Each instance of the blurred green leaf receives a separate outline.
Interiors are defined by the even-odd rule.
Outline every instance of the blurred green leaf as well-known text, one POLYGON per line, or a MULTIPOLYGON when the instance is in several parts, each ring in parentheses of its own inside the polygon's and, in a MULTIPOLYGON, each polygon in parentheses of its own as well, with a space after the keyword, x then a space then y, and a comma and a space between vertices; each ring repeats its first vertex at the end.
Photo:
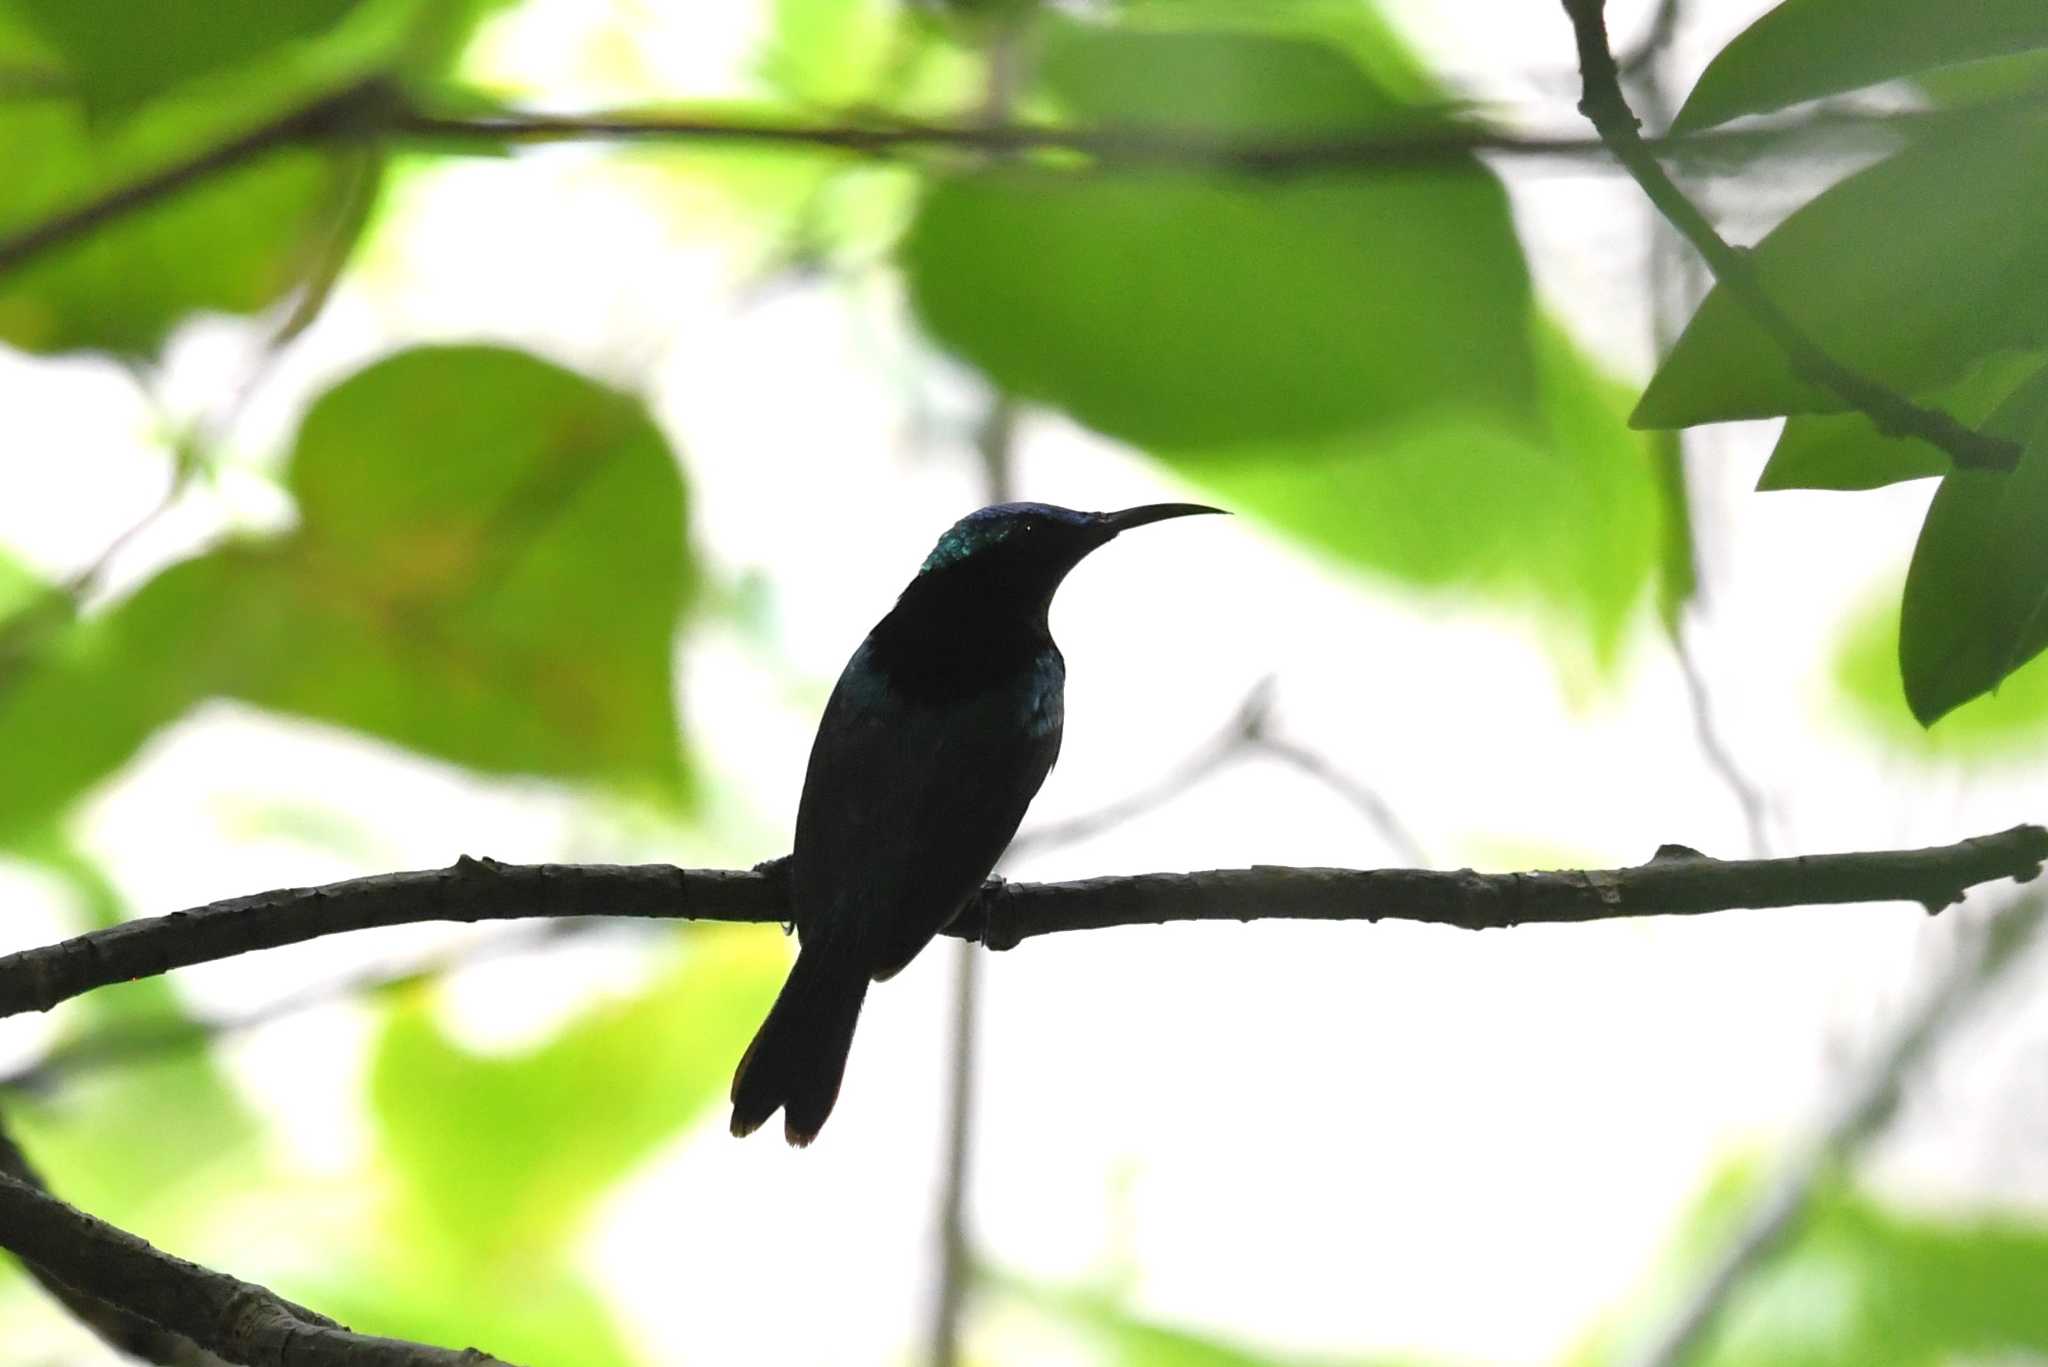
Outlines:
POLYGON ((1104 1361, 1129 1367, 1292 1367, 1395 1366, 1419 1361, 1411 1358, 1310 1357, 1257 1350, 1219 1337, 1146 1319, 1104 1295, 1047 1288, 1000 1275, 991 1278, 1002 1291, 1078 1330, 1098 1345, 1104 1361))
MULTIPOLYGON (((1527 339, 1529 280, 1500 185, 1475 160, 1443 169, 1369 177, 1318 176, 1252 182, 1220 175, 1168 172, 1082 177, 1014 169, 956 176, 933 185, 901 250, 915 308, 932 335, 1014 394, 1057 405, 1105 433, 1154 449, 1197 449, 1361 431, 1447 412, 1524 414, 1535 405, 1536 382, 1527 339)), ((1078 119, 1093 123, 1143 122, 1207 135, 1328 134, 1445 127, 1429 113, 1399 104, 1344 53, 1317 42, 1244 33, 1140 32, 1059 23, 1048 27, 1041 70, 1049 91, 1078 119)))
POLYGON ((288 473, 302 525, 286 538, 233 543, 163 571, 124 603, 61 634, 0 685, 0 752, 10 756, 9 782, 0 788, 0 831, 47 821, 86 788, 126 761, 150 734, 205 697, 224 695, 358 729, 486 772, 535 774, 611 784, 671 802, 686 791, 673 682, 673 636, 695 580, 684 542, 682 477, 662 436, 638 401, 521 352, 485 347, 421 347, 381 361, 327 391, 304 419, 288 473))
MULTIPOLYGON (((1788 419, 1756 487, 1761 491, 1789 489, 1862 490, 1945 473, 1950 466, 1946 453, 1914 437, 1886 437, 1861 413, 1794 416, 1788 419)), ((2020 384, 2040 370, 2048 358, 2036 352, 1995 356, 1961 381, 1924 398, 1926 402, 1973 427, 1985 421, 2020 384)))
MULTIPOLYGON (((1840 361, 1904 392, 1918 393, 1947 384, 2000 350, 2038 348, 2048 341, 2048 122, 1986 119, 1960 135, 1924 141, 1837 184, 1797 211, 1753 249, 1751 257, 1762 285, 1796 322, 1840 361)), ((1714 288, 1645 389, 1633 420, 1641 426, 1664 427, 1791 413, 1837 412, 1847 407, 1840 398, 1795 376, 1778 346, 1725 287, 1714 288)))
POLYGON ((392 1014, 374 1051, 370 1080, 371 1104, 418 1237, 437 1239, 453 1255, 480 1265, 515 1264, 559 1249, 598 1199, 630 1170, 725 1096, 733 1068, 787 970, 788 952, 774 937, 751 931, 699 927, 675 941, 682 952, 645 990, 588 1010, 539 1047, 505 1057, 474 1053, 453 1041, 436 1025, 427 1000, 416 998, 392 1014))
POLYGON ((1988 430, 2024 443, 2019 465, 2011 474, 1957 469, 1946 475, 1929 509, 1909 569, 1901 605, 1899 655, 1905 694, 1915 716, 1927 726, 1970 699, 1989 691, 2048 646, 2048 368, 2043 368, 2006 400, 1986 424, 1988 430))
POLYGON ((1922 0, 1785 0, 1730 42, 1709 64, 1672 124, 1675 132, 1695 131, 1731 119, 1954 64, 2048 47, 2048 7, 2035 0, 1975 0, 1959 5, 1934 5, 1922 0))
MULTIPOLYGON (((38 354, 97 349, 142 356, 153 354, 176 323, 196 311, 252 313, 272 306, 336 251, 360 224, 360 205, 373 188, 382 162, 364 149, 274 150, 45 251, 0 277, 0 341, 38 354)), ((0 238, 7 238, 250 130, 287 107, 275 101, 168 102, 121 129, 91 129, 79 107, 67 100, 0 100, 0 145, 7 147, 7 174, 0 177, 0 238)))
POLYGON ((359 0, 79 0, 10 0, 64 57, 81 92, 97 111, 119 114, 192 77, 260 60, 280 45, 332 28, 359 0))
MULTIPOLYGON (((1732 1295, 1699 1349, 1686 1360, 1700 1367, 1945 1367, 1966 1362, 2032 1361, 2048 1347, 2048 1300, 2038 1293, 2048 1275, 2048 1228, 2018 1215, 1909 1215, 1829 1177, 1816 1184, 1789 1241, 1756 1265, 1732 1295)), ((1604 1325, 1566 1361, 1581 1367, 1630 1361, 1644 1349, 1643 1332, 1692 1295, 1704 1270, 1741 1231, 1762 1194, 1766 1173, 1750 1162, 1724 1167, 1680 1226, 1654 1280, 1656 1292, 1630 1297, 1631 1321, 1604 1325)))
POLYGON ((1946 714, 1932 730, 1922 726, 1908 707, 1901 681, 1898 637, 1899 595, 1894 590, 1851 617, 1834 653, 1830 676, 1846 707, 1841 713, 1854 721, 1861 730, 1890 747, 1921 758, 2035 764, 2042 749, 2048 747, 2048 660, 2038 657, 2005 678, 1995 692, 1977 696, 1946 714))
POLYGON ((1229 507, 1255 515, 1338 559, 1422 588, 1475 592, 1512 603, 1536 605, 1586 640, 1597 666, 1613 665, 1626 629, 1653 584, 1680 574, 1682 535, 1674 535, 1667 519, 1682 513, 1661 487, 1652 439, 1627 428, 1628 389, 1597 371, 1554 325, 1539 321, 1534 342, 1543 416, 1540 428, 1491 421, 1484 411, 1445 415, 1394 430, 1376 429, 1308 444, 1165 457, 1177 472, 1218 492, 1229 507))
POLYGON ((772 32, 759 65, 760 74, 773 88, 799 101, 827 107, 857 106, 873 100, 891 62, 908 39, 903 23, 905 9, 886 0, 774 0, 772 32))
POLYGON ((420 1261, 416 1249, 383 1245, 366 1251, 350 1280, 334 1280, 303 1299, 360 1332, 441 1345, 475 1345, 507 1361, 546 1367, 641 1367, 647 1359, 635 1353, 598 1292, 553 1257, 495 1267, 487 1279, 420 1261))
MULTIPOLYGON (((245 1167, 259 1130, 206 1048, 182 1048, 125 1060, 119 1066, 64 1075, 51 1090, 7 1097, 7 1120, 33 1162, 63 1198, 105 1219, 123 1224, 148 1213, 147 1225, 161 1231, 164 1215, 190 1196, 210 1194, 210 1183, 231 1167, 245 1167)), ((167 980, 159 977, 102 988, 67 1011, 64 1037, 152 1034, 189 1026, 190 1020, 167 980)), ((84 929, 101 929, 129 918, 118 891, 89 856, 48 833, 34 839, 10 841, 11 852, 58 876, 77 901, 84 929)))

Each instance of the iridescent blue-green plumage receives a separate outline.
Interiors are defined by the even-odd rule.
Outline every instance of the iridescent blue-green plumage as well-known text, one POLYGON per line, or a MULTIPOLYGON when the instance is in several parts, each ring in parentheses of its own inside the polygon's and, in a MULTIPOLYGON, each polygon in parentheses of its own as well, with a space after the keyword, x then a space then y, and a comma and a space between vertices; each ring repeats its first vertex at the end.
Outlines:
POLYGON ((833 1107, 867 985, 898 973, 959 911, 999 859, 1060 750, 1065 666, 1048 630, 1046 609, 1062 578, 1083 556, 1129 527, 1174 516, 1220 511, 1196 505, 1151 505, 1103 515, 1031 503, 979 509, 947 530, 895 605, 857 649, 831 694, 815 740, 799 809, 790 873, 793 916, 802 942, 798 962, 733 1079, 732 1131, 746 1135, 782 1108, 789 1142, 810 1143, 833 1107))

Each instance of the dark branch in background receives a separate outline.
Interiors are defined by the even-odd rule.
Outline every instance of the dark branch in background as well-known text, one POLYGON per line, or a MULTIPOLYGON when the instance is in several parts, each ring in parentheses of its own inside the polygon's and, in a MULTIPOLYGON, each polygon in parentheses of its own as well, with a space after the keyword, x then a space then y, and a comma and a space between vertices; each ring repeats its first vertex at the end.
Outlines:
POLYGON ((1953 958, 1930 982, 1915 1009, 1901 1020, 1821 1126, 1777 1174, 1740 1231, 1715 1260, 1695 1290, 1632 1362, 1635 1367, 1680 1367, 1695 1355, 1740 1287, 1776 1252, 1797 1236, 1815 1192, 1826 1179, 1839 1172, 1882 1133, 1896 1112, 1901 1086, 1967 1012, 2040 937, 2048 898, 2037 893, 2006 902, 1981 923, 1967 924, 1957 933, 1953 958))
MULTIPOLYGON (((184 1336, 165 1329, 121 1307, 84 1292, 46 1270, 36 1262, 24 1261, 24 1270, 77 1319, 115 1351, 163 1367, 234 1367, 184 1336)), ((4 1127, 0 1127, 0 1175, 45 1193, 48 1188, 4 1127)))
MULTIPOLYGON (((1461 871, 1271 867, 1149 874, 1038 884, 989 881, 947 932, 1003 950, 1042 934, 1186 921, 1319 920, 1410 920, 1474 929, 1827 904, 1914 901, 1934 912, 1959 900, 1968 888, 2000 879, 2031 880, 2048 857, 2048 829, 2026 824, 2000 833, 1924 849, 1720 861, 1669 845, 1646 864, 1617 869, 1486 874, 1461 871)), ((98 987, 346 931, 421 922, 600 916, 776 923, 790 920, 781 860, 754 870, 685 870, 666 865, 514 865, 465 857, 445 869, 375 875, 316 887, 271 891, 123 924, 0 958, 0 1016, 44 1009, 98 987)))
POLYGON ((5 275, 45 252, 75 240, 151 204, 283 148, 360 135, 389 122, 394 93, 384 82, 373 79, 315 99, 243 134, 121 186, 0 241, 0 275, 5 275))
POLYGON ((1725 240, 1664 170, 1623 95, 1605 27, 1605 0, 1561 0, 1575 31, 1583 90, 1579 106, 1614 155, 1669 222, 1695 247, 1718 281, 1736 297, 1781 348, 1799 377, 1829 390, 1869 417, 1888 436, 1915 436, 1947 452, 1957 467, 2008 471, 2016 465, 2020 449, 2014 443, 1975 432, 1944 412, 1921 405, 1837 361, 1794 322, 1763 288, 1750 260, 1725 240))
POLYGON ((477 1349, 451 1350, 355 1333, 264 1288, 163 1253, 137 1237, 79 1211, 13 1173, 0 1173, 0 1244, 15 1254, 48 1286, 53 1279, 70 1293, 57 1293, 92 1323, 91 1306, 118 1303, 119 1326, 138 1335, 134 1349, 153 1361, 189 1367, 221 1359, 246 1367, 510 1367, 477 1349), (181 1357, 180 1338, 197 1347, 181 1357))

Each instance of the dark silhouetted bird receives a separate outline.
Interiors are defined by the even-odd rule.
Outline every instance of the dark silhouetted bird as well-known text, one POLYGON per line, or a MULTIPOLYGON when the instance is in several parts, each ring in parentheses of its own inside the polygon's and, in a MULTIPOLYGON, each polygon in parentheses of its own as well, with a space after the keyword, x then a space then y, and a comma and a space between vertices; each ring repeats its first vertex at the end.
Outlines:
POLYGON ((1125 530, 1163 519, 1223 511, 1193 504, 1155 504, 1105 514, 1017 502, 980 509, 946 531, 892 609, 853 654, 829 699, 813 746, 800 803, 789 875, 800 953, 785 985, 738 1067, 732 1087, 732 1133, 747 1135, 782 1108, 787 1140, 803 1146, 815 1138, 835 1103, 867 985, 893 976, 951 921, 993 868, 1060 751, 1065 664, 1048 630, 1047 608, 1062 579, 1081 559, 1125 530))

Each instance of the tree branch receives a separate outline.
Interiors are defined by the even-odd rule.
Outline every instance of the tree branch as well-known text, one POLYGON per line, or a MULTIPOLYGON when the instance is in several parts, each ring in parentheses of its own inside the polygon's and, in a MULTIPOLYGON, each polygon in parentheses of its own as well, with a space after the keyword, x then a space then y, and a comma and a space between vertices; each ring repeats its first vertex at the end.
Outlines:
MULTIPOLYGON (((165 1329, 113 1303, 87 1293, 56 1276, 34 1261, 24 1261, 24 1270, 81 1323, 115 1351, 164 1367, 233 1367, 188 1338, 165 1329)), ((0 1125, 0 1174, 45 1193, 49 1188, 4 1127, 0 1125)))
MULTIPOLYGON (((947 931, 1001 950, 1048 933, 1202 920, 1411 920, 1472 929, 1808 905, 1915 901, 1936 912, 1979 884, 2001 879, 2032 880, 2048 857, 2048 828, 2022 826, 1933 848, 1723 862, 1668 845, 1648 863, 1620 869, 1483 874, 1470 871, 1272 867, 1147 874, 1039 884, 989 881, 947 931)), ((431 921, 467 922, 534 917, 605 916, 777 923, 790 919, 782 860, 751 870, 685 870, 666 865, 512 865, 464 856, 448 868, 376 875, 321 886, 263 892, 103 929, 0 958, 0 1016, 43 1009, 101 986, 345 931, 431 921)))
POLYGON ((1613 154, 1669 222, 1695 247, 1719 281, 1742 303, 1787 356, 1797 376, 1828 389, 1870 418, 1887 436, 1915 436, 1947 452, 1958 468, 2012 470, 2020 457, 2018 444, 1973 431, 1945 412, 1922 406, 1875 380, 1840 363, 1805 332, 1765 291, 1748 257, 1727 242, 1669 176, 1644 138, 1623 94, 1605 26, 1605 0, 1561 0, 1575 30, 1583 89, 1579 107, 1613 154))
POLYGON ((114 1306, 132 1323, 135 1317, 245 1367, 510 1367, 478 1349, 451 1350, 355 1333, 266 1289, 161 1252, 137 1237, 82 1212, 13 1175, 0 1172, 0 1243, 29 1265, 88 1298, 114 1306))

